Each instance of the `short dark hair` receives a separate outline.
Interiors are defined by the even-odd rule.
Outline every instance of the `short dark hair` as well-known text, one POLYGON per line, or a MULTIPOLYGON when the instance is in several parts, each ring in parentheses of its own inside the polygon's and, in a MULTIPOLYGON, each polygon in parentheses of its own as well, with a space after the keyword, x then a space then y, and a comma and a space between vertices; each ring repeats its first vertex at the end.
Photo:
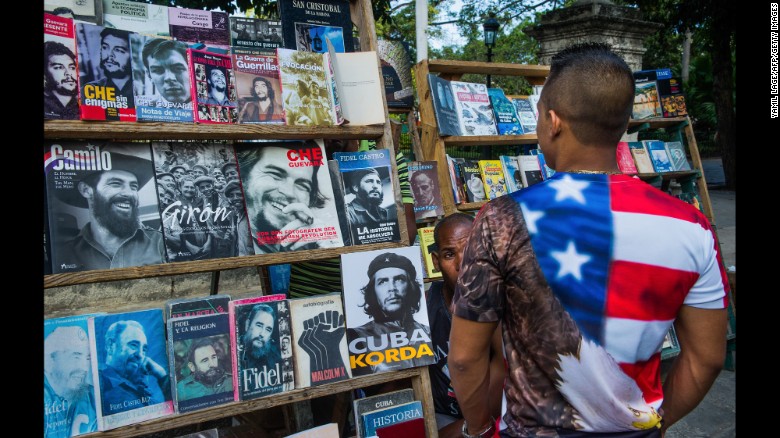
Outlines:
POLYGON ((194 341, 190 346, 187 356, 187 361, 195 366, 195 361, 194 356, 196 350, 207 346, 211 346, 218 353, 218 348, 214 345, 215 343, 213 339, 209 337, 205 338, 199 338, 194 341))
POLYGON ((268 91, 268 96, 271 101, 275 101, 275 92, 270 81, 263 77, 258 76, 253 79, 252 84, 252 88, 251 86, 250 92, 253 97, 257 97, 255 90, 255 84, 260 81, 264 82, 268 91))
POLYGON ((410 177, 410 181, 413 180, 421 175, 425 175, 426 176, 433 181, 438 181, 438 176, 436 172, 432 169, 421 169, 419 170, 415 170, 409 173, 411 173, 410 177))
POLYGON ((101 41, 107 36, 113 36, 117 38, 121 39, 129 43, 129 33, 130 32, 114 28, 110 28, 106 27, 100 33, 101 41))
MULTIPOLYGON (((274 319, 274 325, 276 322, 276 313, 272 307, 266 304, 256 304, 251 308, 250 312, 247 317, 244 321, 244 325, 250 324, 251 322, 259 312, 264 312, 270 314, 274 319)), ((246 330, 242 336, 246 336, 249 330, 246 330)))
POLYGON ((552 57, 550 71, 542 90, 540 100, 545 109, 553 110, 570 124, 574 136, 584 144, 594 144, 607 142, 616 145, 626 128, 631 115, 634 97, 634 81, 631 69, 622 58, 613 52, 608 44, 588 42, 574 45, 566 48, 552 57))
POLYGON ((377 256, 372 262, 369 267, 369 280, 367 284, 361 288, 364 298, 364 304, 362 305, 364 312, 375 320, 379 319, 382 313, 382 309, 378 301, 374 284, 374 274, 385 265, 376 266, 372 270, 372 265, 375 265, 377 260, 392 254, 394 260, 389 263, 404 270, 407 277, 408 287, 404 300, 404 304, 409 315, 417 313, 420 308, 420 303, 422 296, 422 285, 418 283, 414 266, 407 258, 393 253, 385 253, 377 256))
MULTIPOLYGON (((264 151, 272 147, 275 147, 292 150, 296 150, 300 148, 301 144, 297 142, 291 142, 287 143, 275 143, 259 147, 254 147, 235 151, 242 168, 250 169, 255 166, 262 157, 264 151)), ((317 175, 320 168, 326 166, 324 156, 320 166, 311 166, 312 170, 311 190, 308 207, 312 208, 323 208, 328 198, 320 190, 317 175)), ((320 147, 317 143, 312 140, 306 140, 303 147, 320 147)))
POLYGON ((429 251, 438 252, 440 231, 443 227, 464 224, 471 227, 475 218, 463 212, 458 212, 445 217, 434 226, 434 243, 429 246, 429 251))
POLYGON ((53 41, 46 41, 44 44, 44 53, 43 62, 44 70, 45 72, 48 65, 49 59, 52 56, 62 55, 66 55, 75 61, 76 57, 72 50, 63 44, 59 42, 53 41))
POLYGON ((158 54, 168 51, 175 51, 180 53, 186 61, 187 57, 187 45, 180 41, 163 39, 161 38, 156 38, 147 40, 142 51, 142 61, 147 70, 149 69, 149 65, 148 58, 158 56, 158 54))
POLYGON ((209 88, 211 85, 211 80, 210 78, 213 71, 216 70, 222 72, 225 77, 226 83, 228 79, 227 74, 220 68, 218 66, 206 65, 206 77, 209 88))
POLYGON ((346 175, 348 179, 348 187, 345 188, 348 193, 357 193, 357 190, 354 189, 355 186, 359 186, 363 178, 367 175, 371 174, 375 174, 381 178, 379 171, 375 168, 368 168, 364 169, 360 169, 348 172, 346 175))

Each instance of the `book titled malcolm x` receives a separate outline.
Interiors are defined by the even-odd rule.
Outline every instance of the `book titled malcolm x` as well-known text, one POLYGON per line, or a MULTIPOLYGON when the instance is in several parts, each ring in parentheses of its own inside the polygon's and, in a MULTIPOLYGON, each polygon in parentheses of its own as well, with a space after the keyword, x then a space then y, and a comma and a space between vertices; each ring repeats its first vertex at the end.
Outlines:
POLYGON ((133 78, 131 62, 130 36, 133 32, 94 25, 88 23, 76 22, 76 26, 80 92, 80 102, 81 120, 108 120, 130 122, 137 121, 133 89, 133 78))
POLYGON ((406 247, 375 250, 341 255, 342 280, 347 328, 347 340, 353 376, 357 376, 427 365, 434 363, 427 308, 423 292, 423 269, 419 247, 406 247))
POLYGON ((326 37, 332 41, 337 52, 354 52, 354 45, 352 31, 353 26, 350 13, 350 2, 346 0, 319 0, 313 1, 291 0, 278 1, 280 21, 282 21, 283 43, 284 48, 310 52, 327 52, 325 41, 326 37))
POLYGON ((134 96, 138 121, 193 122, 193 106, 191 77, 187 55, 187 45, 180 41, 175 41, 168 38, 160 38, 134 32, 130 37, 132 49, 132 66, 134 78, 134 96))
POLYGON ((327 164, 323 140, 266 142, 261 144, 235 144, 235 149, 255 252, 261 254, 311 249, 340 247, 344 245, 327 164))
POLYGON ((139 266, 164 263, 165 258, 160 219, 149 143, 118 143, 83 141, 50 142, 44 144, 44 165, 51 243, 52 272, 57 273, 139 266), (122 237, 122 243, 110 251, 110 239, 122 237))
POLYGON ((191 81, 191 94, 193 98, 193 117, 195 122, 210 124, 225 124, 236 123, 237 117, 235 79, 232 64, 232 57, 228 54, 218 54, 203 50, 187 49, 188 58, 191 81))
POLYGON ((161 308, 104 315, 92 317, 88 321, 93 376, 99 377, 94 391, 99 430, 104 431, 172 414, 174 410, 171 392, 164 322, 161 308))
POLYGON ((345 331, 346 329, 341 293, 335 292, 326 294, 294 299, 289 300, 292 326, 292 342, 295 365, 295 388, 303 388, 344 380, 351 378, 345 331))
POLYGON ((168 7, 168 20, 171 37, 178 41, 182 41, 188 44, 190 48, 221 54, 228 54, 230 49, 229 16, 224 12, 172 7, 168 7))
POLYGON ((214 406, 234 401, 232 354, 230 346, 230 333, 229 314, 228 312, 168 319, 167 323, 168 333, 168 348, 172 373, 171 386, 176 413, 183 413, 214 406))
POLYGON ((392 178, 390 150, 385 149, 350 152, 334 152, 333 156, 338 164, 344 186, 345 198, 344 198, 352 244, 357 245, 396 241, 400 240, 400 232, 392 178))
POLYGON ((233 361, 233 376, 234 396, 236 400, 250 400, 293 389, 295 385, 291 345, 290 309, 284 294, 269 295, 233 300, 229 303, 230 332, 233 361))
POLYGON ((88 318, 101 314, 88 314, 44 320, 44 437, 70 437, 97 431, 97 416, 94 395, 94 384, 88 334, 88 318))
POLYGON ((226 162, 222 155, 232 154, 232 146, 223 143, 194 141, 192 142, 152 142, 152 149, 155 166, 155 176, 160 179, 158 197, 168 262, 198 260, 238 256, 238 234, 241 230, 237 219, 239 214, 243 217, 243 204, 238 200, 239 208, 226 204, 217 184, 218 173, 214 176, 213 169, 220 169, 226 162), (179 184, 180 195, 170 193, 177 190, 173 177, 170 172, 180 166, 200 171, 201 175, 192 180, 182 179, 179 184), (169 191, 163 191, 170 180, 169 191))

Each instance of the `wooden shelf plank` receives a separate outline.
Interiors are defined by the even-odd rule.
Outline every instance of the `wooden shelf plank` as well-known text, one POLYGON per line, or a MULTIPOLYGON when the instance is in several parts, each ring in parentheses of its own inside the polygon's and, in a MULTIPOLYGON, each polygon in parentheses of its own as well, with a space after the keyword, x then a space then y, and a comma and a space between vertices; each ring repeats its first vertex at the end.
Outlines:
POLYGON ((489 201, 480 201, 478 202, 465 203, 457 204, 456 206, 457 210, 462 211, 471 211, 478 210, 489 201))
POLYGON ((678 171, 658 173, 640 173, 636 175, 643 180, 649 180, 660 177, 665 180, 676 179, 680 179, 688 177, 698 177, 701 173, 697 170, 693 170, 689 171, 678 171))
POLYGON ((44 276, 44 288, 111 281, 135 279, 173 275, 208 272, 263 265, 291 263, 336 257, 346 253, 403 247, 407 245, 403 242, 387 242, 375 244, 351 246, 336 248, 323 248, 311 250, 276 253, 205 260, 169 263, 144 266, 54 274, 44 276))
POLYGON ((407 378, 419 378, 423 372, 427 375, 427 366, 396 371, 381 373, 368 376, 355 377, 344 381, 327 384, 319 386, 292 390, 253 400, 233 402, 184 414, 176 414, 107 431, 80 435, 85 438, 133 437, 217 419, 246 413, 342 392, 407 378))
POLYGON ((121 140, 246 140, 267 139, 271 140, 286 139, 336 138, 343 139, 379 139, 384 133, 384 125, 354 126, 323 126, 311 127, 263 124, 243 124, 215 125, 187 123, 139 122, 135 123, 119 122, 96 122, 57 120, 44 121, 44 139, 88 139, 121 140))
POLYGON ((496 135, 474 136, 447 136, 441 137, 446 147, 479 146, 490 146, 526 144, 534 144, 538 142, 537 136, 534 132, 533 134, 515 135, 496 135))
POLYGON ((549 73, 549 66, 543 65, 532 65, 505 63, 493 63, 474 61, 460 61, 433 59, 427 60, 429 72, 439 72, 437 73, 460 75, 469 73, 478 74, 488 74, 496 76, 523 76, 530 80, 533 78, 546 78, 549 73))
POLYGON ((633 119, 629 119, 628 129, 635 127, 640 126, 647 123, 651 129, 655 129, 675 127, 683 123, 687 122, 687 117, 676 117, 672 118, 663 118, 633 119))

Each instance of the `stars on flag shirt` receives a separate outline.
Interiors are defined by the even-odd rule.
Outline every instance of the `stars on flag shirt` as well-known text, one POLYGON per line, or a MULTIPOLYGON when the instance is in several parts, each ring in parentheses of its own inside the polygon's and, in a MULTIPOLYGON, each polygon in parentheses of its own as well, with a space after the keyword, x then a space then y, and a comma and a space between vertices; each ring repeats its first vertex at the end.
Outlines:
POLYGON ((542 430, 566 429, 587 432, 617 432, 655 429, 660 423, 659 408, 663 400, 659 370, 662 341, 682 304, 711 309, 725 308, 728 284, 715 235, 708 220, 700 211, 642 181, 623 175, 577 174, 558 172, 551 179, 487 203, 477 216, 464 256, 455 298, 455 315, 474 321, 503 321, 504 353, 510 369, 505 386, 501 428, 528 437, 542 430))

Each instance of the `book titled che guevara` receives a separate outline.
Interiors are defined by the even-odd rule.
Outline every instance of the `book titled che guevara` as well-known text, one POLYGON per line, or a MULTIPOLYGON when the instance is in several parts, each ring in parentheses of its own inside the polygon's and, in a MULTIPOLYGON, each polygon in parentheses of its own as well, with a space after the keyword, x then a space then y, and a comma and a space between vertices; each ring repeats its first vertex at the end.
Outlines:
POLYGON ((189 48, 187 52, 191 81, 191 93, 193 101, 193 118, 195 122, 210 124, 227 124, 236 123, 237 117, 236 99, 237 101, 236 84, 231 55, 214 53, 205 50, 197 50, 189 48))
POLYGON ((434 363, 427 308, 423 291, 422 262, 419 246, 404 247, 367 251, 341 255, 342 279, 347 329, 347 339, 350 364, 353 376, 358 376, 427 365, 434 363))

